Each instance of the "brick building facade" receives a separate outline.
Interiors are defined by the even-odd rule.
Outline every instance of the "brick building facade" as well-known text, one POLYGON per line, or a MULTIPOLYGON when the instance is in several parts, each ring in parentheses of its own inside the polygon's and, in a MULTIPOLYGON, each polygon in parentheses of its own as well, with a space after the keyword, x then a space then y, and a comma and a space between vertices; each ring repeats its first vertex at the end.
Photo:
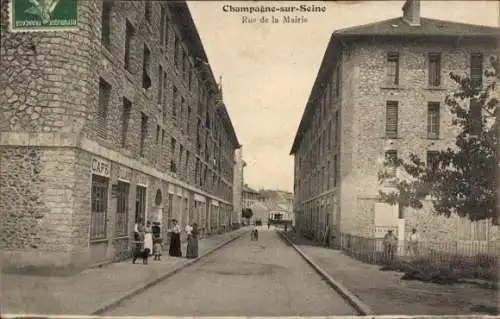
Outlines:
POLYGON ((160 223, 164 239, 171 219, 176 217, 183 225, 197 220, 204 234, 218 232, 231 222, 233 191, 234 150, 240 146, 198 34, 186 3, 161 1, 109 1, 95 0, 78 1, 79 27, 78 31, 54 32, 12 33, 8 30, 8 1, 1 0, 0 97, 0 244, 4 268, 77 269, 94 264, 125 258, 129 254, 134 223, 140 218, 160 223))
POLYGON ((454 145, 456 130, 451 124, 451 115, 445 103, 445 97, 457 88, 447 74, 453 72, 472 75, 473 78, 481 80, 489 61, 489 56, 498 52, 499 28, 488 27, 421 18, 419 1, 407 0, 403 17, 336 31, 332 35, 307 104, 291 150, 295 162, 294 173, 295 212, 297 226, 320 238, 328 228, 337 234, 342 233, 366 237, 381 237, 387 228, 393 228, 404 234, 415 226, 428 240, 462 240, 480 232, 469 230, 483 227, 487 238, 499 230, 486 224, 468 222, 453 216, 449 219, 431 214, 428 202, 423 211, 408 210, 404 219, 399 219, 396 208, 376 202, 380 187, 377 176, 385 156, 397 155, 406 159, 411 151, 425 160, 432 160, 432 151, 454 145))

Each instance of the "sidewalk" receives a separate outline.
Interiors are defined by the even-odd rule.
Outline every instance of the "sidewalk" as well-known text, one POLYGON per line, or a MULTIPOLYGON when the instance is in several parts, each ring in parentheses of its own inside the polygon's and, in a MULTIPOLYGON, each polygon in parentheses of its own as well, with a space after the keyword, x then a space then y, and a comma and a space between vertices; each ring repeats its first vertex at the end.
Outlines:
MULTIPOLYGON (((1 274, 0 281, 0 313, 62 314, 69 315, 75 314, 88 315, 93 313, 146 286, 153 284, 169 274, 184 267, 193 260, 182 258, 168 257, 168 249, 165 249, 161 261, 154 261, 151 257, 148 265, 143 265, 141 260, 134 264, 130 260, 110 264, 101 268, 95 268, 87 269, 73 276, 67 277, 56 277, 10 274, 1 274)), ((226 242, 230 241, 243 235, 248 229, 242 228, 238 230, 199 241, 199 256, 202 257, 226 242)), ((185 253, 187 243, 183 243, 183 253, 185 253)))
POLYGON ((296 245, 301 250, 333 278, 364 302, 378 315, 463 315, 467 314, 476 315, 493 315, 492 311, 498 311, 499 292, 495 290, 482 288, 469 284, 442 285, 417 281, 401 281, 402 274, 394 271, 381 271, 380 266, 363 263, 345 255, 342 251, 321 247, 306 238, 297 238, 296 234, 288 232, 288 236, 296 245))

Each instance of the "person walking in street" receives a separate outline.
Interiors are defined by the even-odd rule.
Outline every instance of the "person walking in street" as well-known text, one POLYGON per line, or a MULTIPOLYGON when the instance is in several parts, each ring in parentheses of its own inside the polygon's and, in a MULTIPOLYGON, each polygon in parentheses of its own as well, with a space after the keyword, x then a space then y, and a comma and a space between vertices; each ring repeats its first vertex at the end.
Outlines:
POLYGON ((193 225, 189 227, 188 237, 188 241, 186 255, 187 258, 197 258, 198 256, 198 227, 197 223, 193 223, 193 225))
POLYGON ((396 250, 397 242, 397 238, 394 234, 392 230, 388 230, 385 236, 384 237, 383 242, 386 260, 386 262, 390 263, 393 261, 394 257, 394 251, 396 250))
POLYGON ((153 252, 153 248, 152 229, 152 225, 150 221, 148 220, 144 229, 144 249, 149 249, 151 256, 153 252))
POLYGON ((154 260, 161 260, 161 253, 163 241, 159 233, 155 233, 153 236, 153 250, 154 260))
POLYGON ((180 235, 181 231, 181 227, 178 224, 177 220, 173 219, 172 221, 173 225, 172 229, 170 231, 171 240, 170 241, 169 255, 175 257, 182 257, 181 244, 180 235))
POLYGON ((419 252, 418 253, 419 247, 420 237, 418 233, 417 232, 416 228, 414 228, 413 227, 412 232, 409 238, 409 251, 412 256, 418 256, 419 252))
POLYGON ((270 229, 270 225, 271 223, 269 218, 267 222, 268 230, 270 229))

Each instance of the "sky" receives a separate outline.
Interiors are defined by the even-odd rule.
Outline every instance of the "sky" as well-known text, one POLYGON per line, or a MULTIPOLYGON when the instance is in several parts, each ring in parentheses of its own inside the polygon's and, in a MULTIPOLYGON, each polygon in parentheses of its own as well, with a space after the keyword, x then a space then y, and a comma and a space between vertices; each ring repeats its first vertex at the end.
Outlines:
MULTIPOLYGON (((282 1, 187 1, 216 80, 221 76, 224 100, 243 151, 243 157, 247 164, 244 175, 245 182, 255 189, 266 188, 293 191, 293 157, 289 155, 292 143, 331 34, 334 30, 402 16, 403 1, 350 1, 311 2, 307 1, 288 2, 282 1), (288 15, 305 17, 308 21, 300 24, 269 23, 259 23, 262 16, 269 18, 273 16, 280 19, 287 14, 273 13, 254 13, 226 12, 228 4, 233 7, 276 6, 282 7, 302 5, 326 7, 326 12, 308 12, 288 15), (244 17, 257 19, 257 23, 243 23, 244 17)), ((499 26, 500 13, 498 1, 421 1, 421 16, 425 17, 466 23, 499 26)))

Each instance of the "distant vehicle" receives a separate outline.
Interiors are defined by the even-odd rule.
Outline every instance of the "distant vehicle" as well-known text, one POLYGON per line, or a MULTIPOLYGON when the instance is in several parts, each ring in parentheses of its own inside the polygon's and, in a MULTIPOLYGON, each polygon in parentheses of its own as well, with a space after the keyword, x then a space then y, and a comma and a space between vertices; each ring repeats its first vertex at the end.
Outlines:
POLYGON ((255 222, 256 227, 257 226, 261 226, 262 224, 262 220, 261 219, 257 219, 255 222))

